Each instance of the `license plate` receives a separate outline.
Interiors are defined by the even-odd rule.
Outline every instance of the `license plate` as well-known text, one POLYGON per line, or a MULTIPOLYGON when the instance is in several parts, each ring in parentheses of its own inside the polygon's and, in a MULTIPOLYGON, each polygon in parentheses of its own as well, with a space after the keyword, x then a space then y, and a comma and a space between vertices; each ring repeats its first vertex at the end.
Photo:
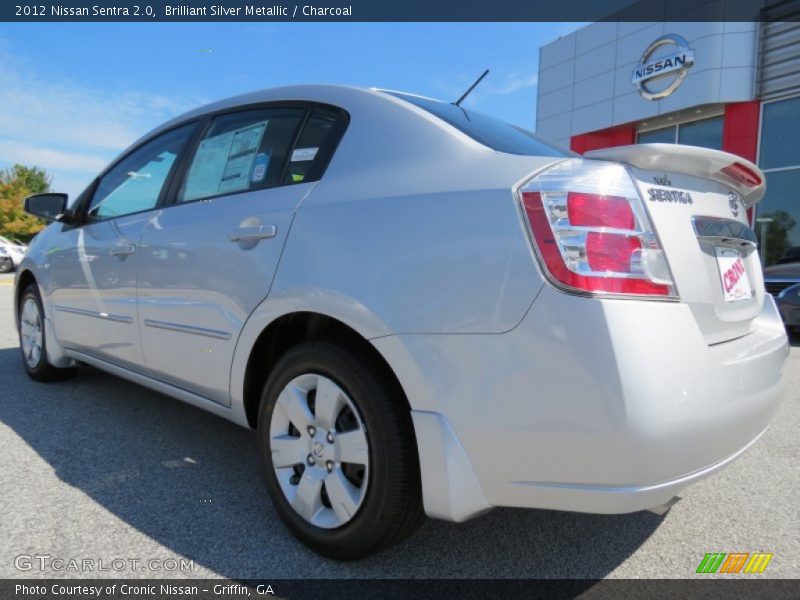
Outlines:
POLYGON ((723 247, 715 247, 716 257, 720 275, 725 302, 731 302, 752 299, 752 294, 751 287, 744 263, 739 252, 731 248, 723 247))

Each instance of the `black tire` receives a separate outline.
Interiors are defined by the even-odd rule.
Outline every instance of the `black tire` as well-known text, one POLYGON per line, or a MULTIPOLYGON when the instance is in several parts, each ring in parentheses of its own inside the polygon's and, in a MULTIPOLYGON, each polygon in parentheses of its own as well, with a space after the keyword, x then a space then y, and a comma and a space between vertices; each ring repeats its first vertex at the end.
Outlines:
POLYGON ((14 265, 10 263, 3 261, 5 262, 0 263, 0 273, 8 273, 14 270, 14 265))
POLYGON ((258 442, 262 468, 270 495, 281 518, 294 535, 317 553, 339 560, 355 560, 380 551, 398 543, 413 533, 424 520, 418 455, 409 408, 401 390, 387 380, 384 370, 356 350, 328 341, 302 343, 287 352, 277 363, 263 390, 258 419, 258 442), (367 433, 369 460, 368 486, 360 507, 350 521, 334 529, 321 528, 310 523, 294 510, 281 489, 273 466, 270 445, 270 426, 277 399, 284 387, 295 378, 310 373, 329 378, 347 394, 359 413, 367 433))
POLYGON ((19 312, 18 333, 23 365, 27 373, 32 379, 42 382, 59 381, 73 376, 76 372, 76 367, 59 368, 49 364, 47 357, 47 343, 44 324, 44 311, 37 284, 31 283, 24 291, 20 299, 19 312), (41 350, 38 361, 32 364, 26 356, 22 339, 23 315, 23 308, 30 299, 35 303, 41 325, 41 350))

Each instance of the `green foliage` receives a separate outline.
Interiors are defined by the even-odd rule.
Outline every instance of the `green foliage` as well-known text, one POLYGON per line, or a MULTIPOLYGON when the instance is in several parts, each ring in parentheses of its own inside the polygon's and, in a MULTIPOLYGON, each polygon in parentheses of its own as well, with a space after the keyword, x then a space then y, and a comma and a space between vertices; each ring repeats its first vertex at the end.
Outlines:
POLYGON ((25 241, 29 240, 44 227, 43 221, 24 212, 23 203, 25 197, 32 194, 46 192, 50 190, 51 177, 43 170, 37 167, 27 167, 16 163, 13 167, 0 171, 0 235, 25 241))

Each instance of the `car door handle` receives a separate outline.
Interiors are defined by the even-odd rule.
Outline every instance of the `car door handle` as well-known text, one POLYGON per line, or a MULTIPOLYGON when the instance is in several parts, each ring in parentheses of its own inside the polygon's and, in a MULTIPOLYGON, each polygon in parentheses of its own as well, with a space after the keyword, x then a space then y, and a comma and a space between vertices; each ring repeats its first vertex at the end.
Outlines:
POLYGON ((229 236, 229 240, 232 242, 248 241, 266 239, 275 237, 276 233, 276 225, 258 225, 260 226, 243 227, 239 227, 233 230, 229 236))
POLYGON ((134 254, 136 251, 136 244, 118 244, 110 249, 110 254, 113 256, 126 256, 134 254))

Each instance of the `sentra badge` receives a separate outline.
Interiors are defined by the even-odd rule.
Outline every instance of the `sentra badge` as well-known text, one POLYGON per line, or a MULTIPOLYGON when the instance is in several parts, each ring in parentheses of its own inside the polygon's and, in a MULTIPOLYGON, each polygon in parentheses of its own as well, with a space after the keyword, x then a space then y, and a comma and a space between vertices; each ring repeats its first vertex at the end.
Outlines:
POLYGON ((648 188, 649 200, 656 202, 663 202, 683 204, 693 204, 691 193, 677 190, 671 190, 659 188, 648 188))

